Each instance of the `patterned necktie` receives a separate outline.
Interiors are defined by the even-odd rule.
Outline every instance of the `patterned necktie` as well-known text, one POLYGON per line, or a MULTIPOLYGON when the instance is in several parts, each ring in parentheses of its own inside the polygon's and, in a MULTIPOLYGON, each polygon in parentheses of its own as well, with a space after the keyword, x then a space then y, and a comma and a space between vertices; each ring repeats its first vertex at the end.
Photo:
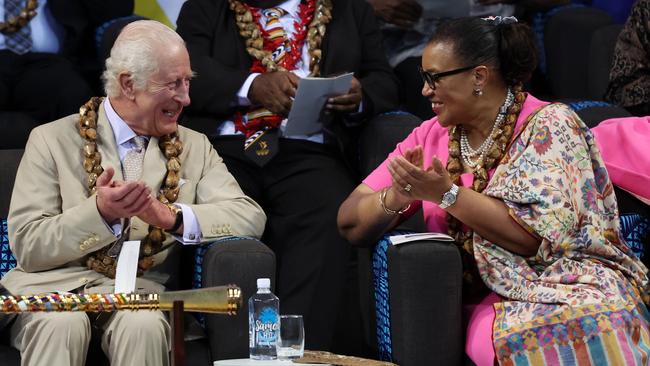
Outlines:
MULTIPOLYGON (((122 163, 122 168, 125 181, 134 181, 140 179, 142 172, 144 157, 146 149, 147 139, 142 136, 134 136, 131 140, 135 146, 127 152, 122 163)), ((124 241, 130 237, 131 222, 131 218, 127 218, 122 221, 123 229, 122 234, 114 244, 108 249, 107 254, 109 257, 116 258, 119 256, 124 241)))
MULTIPOLYGON (((264 107, 251 109, 245 116, 245 123, 251 123, 252 126, 256 126, 257 131, 246 139, 244 146, 245 154, 259 166, 265 165, 278 152, 278 133, 277 128, 273 128, 263 121, 276 116, 264 107)), ((280 64, 286 54, 287 40, 287 34, 279 19, 287 12, 281 8, 276 7, 263 10, 262 13, 266 18, 266 24, 265 29, 268 34, 268 38, 264 41, 271 43, 272 53, 272 57, 276 64, 280 64)))
POLYGON ((281 8, 277 7, 263 10, 262 12, 267 20, 265 28, 269 35, 269 40, 276 49, 272 52, 272 57, 276 64, 279 64, 286 54, 286 48, 285 43, 287 35, 285 30, 280 21, 280 19, 286 12, 281 8))
POLYGON ((124 158, 123 164, 123 171, 125 180, 132 181, 140 179, 142 172, 143 162, 146 148, 145 147, 147 141, 145 137, 141 136, 137 136, 131 139, 136 147, 128 151, 124 158))
MULTIPOLYGON (((33 45, 31 34, 31 29, 28 23, 26 24, 17 31, 13 33, 5 35, 5 42, 7 49, 8 49, 17 54, 22 55, 30 51, 33 45)), ((4 0, 5 21, 6 20, 18 15, 25 10, 21 3, 27 1, 19 0, 4 0)))

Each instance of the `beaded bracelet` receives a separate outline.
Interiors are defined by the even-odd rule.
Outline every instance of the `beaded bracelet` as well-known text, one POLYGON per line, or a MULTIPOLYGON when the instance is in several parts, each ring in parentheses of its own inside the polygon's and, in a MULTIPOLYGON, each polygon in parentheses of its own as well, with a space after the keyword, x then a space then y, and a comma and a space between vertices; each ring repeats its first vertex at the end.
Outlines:
POLYGON ((379 201, 380 205, 384 211, 387 215, 393 215, 398 214, 400 215, 404 213, 409 209, 411 205, 410 203, 405 207, 400 210, 393 210, 387 207, 385 203, 385 200, 389 187, 386 187, 381 190, 379 197, 379 201))

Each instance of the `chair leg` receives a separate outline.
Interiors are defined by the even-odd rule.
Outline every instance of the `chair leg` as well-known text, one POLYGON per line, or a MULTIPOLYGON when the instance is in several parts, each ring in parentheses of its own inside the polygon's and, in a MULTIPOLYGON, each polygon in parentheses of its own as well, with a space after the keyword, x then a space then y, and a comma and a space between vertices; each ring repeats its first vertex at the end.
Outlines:
POLYGON ((172 340, 171 350, 172 366, 185 366, 185 355, 184 332, 184 305, 183 301, 173 301, 173 308, 171 316, 172 340))

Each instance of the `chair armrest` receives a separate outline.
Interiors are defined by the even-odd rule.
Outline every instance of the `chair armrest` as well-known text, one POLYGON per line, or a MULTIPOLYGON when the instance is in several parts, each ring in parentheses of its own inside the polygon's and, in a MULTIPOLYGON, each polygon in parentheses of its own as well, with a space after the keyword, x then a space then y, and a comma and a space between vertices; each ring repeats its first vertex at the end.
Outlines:
POLYGON ((419 365, 456 365, 460 363, 464 348, 462 320, 462 264, 459 250, 455 245, 445 242, 425 240, 396 246, 390 245, 387 250, 392 348, 393 361, 402 366, 419 365))
POLYGON ((205 326, 209 341, 212 359, 244 358, 249 356, 248 337, 248 299, 256 290, 256 279, 262 277, 269 277, 273 285, 275 281, 275 254, 265 245, 256 239, 240 238, 233 238, 212 243, 203 256, 202 267, 202 287, 232 284, 238 285, 242 291, 243 305, 236 315, 230 316, 211 314, 205 316, 205 326))

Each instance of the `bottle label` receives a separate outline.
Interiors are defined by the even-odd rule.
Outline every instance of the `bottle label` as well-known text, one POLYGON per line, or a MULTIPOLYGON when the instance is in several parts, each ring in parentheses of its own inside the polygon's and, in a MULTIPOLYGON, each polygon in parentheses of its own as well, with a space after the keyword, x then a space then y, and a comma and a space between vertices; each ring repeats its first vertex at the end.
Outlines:
POLYGON ((255 331, 257 334, 257 343, 260 345, 274 346, 277 340, 277 333, 279 330, 279 321, 277 311, 271 307, 266 307, 261 310, 258 319, 255 320, 255 331))

